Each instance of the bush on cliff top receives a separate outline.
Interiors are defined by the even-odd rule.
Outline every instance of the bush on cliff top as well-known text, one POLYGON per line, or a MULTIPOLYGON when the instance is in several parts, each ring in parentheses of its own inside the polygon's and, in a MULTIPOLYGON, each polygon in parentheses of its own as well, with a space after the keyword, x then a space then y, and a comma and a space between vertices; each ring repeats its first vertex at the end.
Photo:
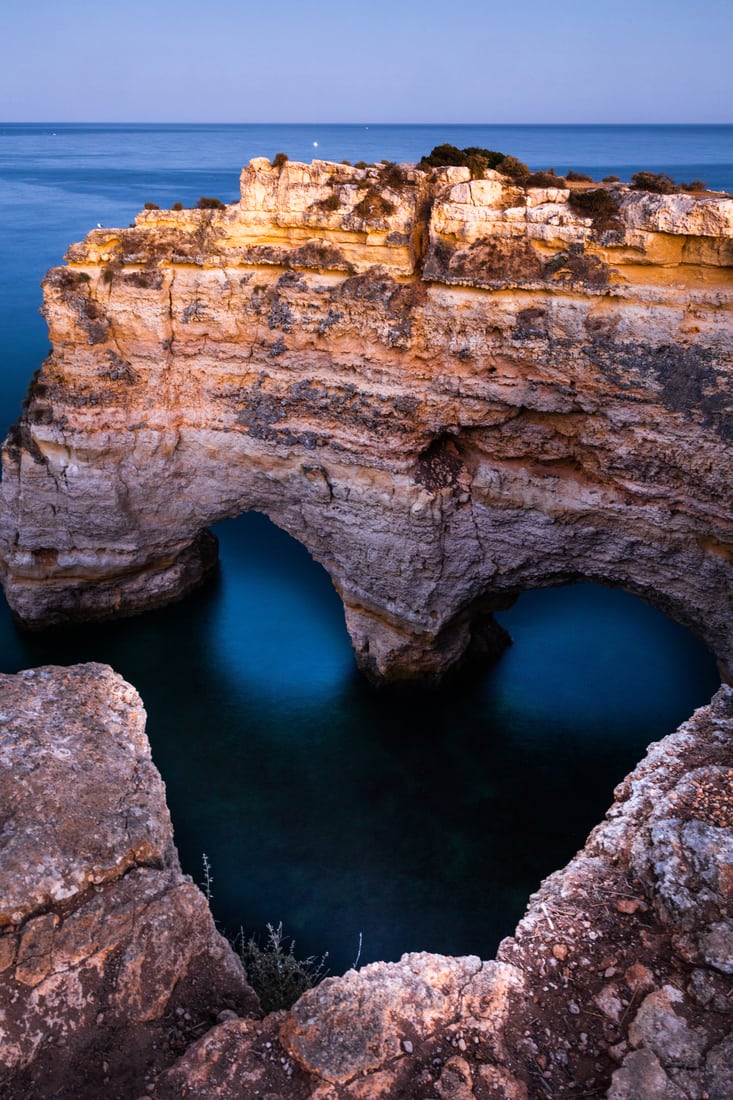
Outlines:
POLYGON ((566 182, 565 178, 556 175, 552 169, 548 171, 538 171, 531 174, 526 181, 526 185, 530 187, 545 188, 560 188, 564 187, 566 182))
POLYGON ((420 160, 420 168, 453 166, 462 167, 471 167, 471 162, 476 163, 478 159, 483 160, 486 168, 495 168, 506 158, 503 153, 478 147, 468 147, 461 149, 448 143, 434 147, 431 153, 420 160))
POLYGON ((631 180, 631 184, 632 188, 660 194, 671 194, 676 193, 679 189, 673 180, 665 173, 653 173, 649 171, 641 171, 632 175, 631 180))
POLYGON ((665 173, 653 173, 649 171, 640 171, 631 176, 631 185, 633 189, 660 194, 675 194, 683 192, 703 192, 707 190, 707 185, 703 180, 695 179, 688 183, 677 183, 665 173))
POLYGON ((520 186, 564 186, 564 179, 555 175, 554 171, 532 173, 527 165, 515 157, 496 151, 473 146, 462 149, 447 143, 435 147, 429 155, 422 158, 418 165, 422 168, 454 166, 470 168, 472 178, 482 178, 487 169, 494 169, 507 177, 520 186))

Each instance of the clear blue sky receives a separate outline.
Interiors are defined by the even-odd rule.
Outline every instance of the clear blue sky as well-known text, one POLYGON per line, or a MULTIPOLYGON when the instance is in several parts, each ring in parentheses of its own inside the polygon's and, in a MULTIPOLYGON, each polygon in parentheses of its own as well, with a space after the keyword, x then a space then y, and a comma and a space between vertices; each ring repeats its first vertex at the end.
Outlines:
POLYGON ((118 0, 7 0, 0 16, 0 121, 394 122, 733 122, 733 0, 421 0, 118 0))

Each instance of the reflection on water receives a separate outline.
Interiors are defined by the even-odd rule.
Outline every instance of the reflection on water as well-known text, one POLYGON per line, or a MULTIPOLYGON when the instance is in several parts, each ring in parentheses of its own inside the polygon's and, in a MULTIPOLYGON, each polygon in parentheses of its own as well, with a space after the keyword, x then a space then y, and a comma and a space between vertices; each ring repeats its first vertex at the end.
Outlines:
POLYGON ((223 566, 219 579, 181 604, 131 620, 25 637, 16 632, 6 610, 1 625, 5 671, 47 662, 108 661, 140 690, 146 705, 154 757, 164 777, 183 865, 200 882, 202 851, 212 860, 214 913, 230 933, 243 924, 249 932, 281 918, 303 953, 328 951, 333 973, 352 963, 363 932, 363 960, 398 957, 405 949, 492 955, 500 938, 510 932, 539 880, 574 854, 610 802, 613 787, 636 762, 649 742, 669 732, 712 694, 718 683, 713 661, 699 641, 629 595, 590 585, 528 593, 501 619, 516 640, 495 669, 473 684, 397 697, 372 691, 355 671, 339 600, 326 575, 294 541, 256 514, 220 526, 223 566))

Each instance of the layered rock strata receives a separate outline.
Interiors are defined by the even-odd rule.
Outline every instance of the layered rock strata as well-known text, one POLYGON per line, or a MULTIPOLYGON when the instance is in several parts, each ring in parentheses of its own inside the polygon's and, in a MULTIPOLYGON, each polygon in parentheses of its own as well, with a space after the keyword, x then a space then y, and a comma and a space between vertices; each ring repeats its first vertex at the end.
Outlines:
POLYGON ((145 211, 128 230, 95 229, 44 282, 44 306, 54 350, 33 383, 21 422, 10 432, 4 452, 0 554, 7 598, 20 622, 30 625, 130 612, 176 597, 204 576, 217 557, 206 527, 247 510, 258 509, 304 544, 329 573, 342 597, 358 661, 377 680, 440 675, 465 654, 477 622, 525 588, 590 578, 637 592, 698 632, 718 655, 725 676, 733 673, 731 379, 733 199, 714 194, 663 196, 615 188, 613 216, 585 217, 567 188, 522 189, 493 172, 472 181, 467 170, 287 163, 276 168, 260 158, 241 173, 241 201, 222 210, 145 211))
POLYGON ((198 1038, 223 1010, 246 1017, 259 1012, 259 1005, 231 948, 215 929, 205 897, 180 870, 161 778, 152 764, 142 705, 136 691, 104 665, 67 668, 42 668, 0 678, 0 1096, 9 1100, 36 1100, 53 1097, 129 1099, 139 1096, 193 1038, 198 1038))
POLYGON ((534 1100, 599 1097, 609 1100, 730 1100, 733 1085, 733 689, 725 687, 674 734, 649 749, 646 757, 616 791, 613 807, 572 863, 543 882, 512 938, 503 941, 495 961, 414 954, 328 979, 302 997, 291 1010, 262 1017, 232 952, 215 932, 204 897, 179 872, 160 780, 150 762, 139 699, 133 690, 104 666, 42 669, 0 679, 1 904, 0 909, 0 1096, 15 1099, 137 1100, 145 1094, 159 1100, 534 1100))

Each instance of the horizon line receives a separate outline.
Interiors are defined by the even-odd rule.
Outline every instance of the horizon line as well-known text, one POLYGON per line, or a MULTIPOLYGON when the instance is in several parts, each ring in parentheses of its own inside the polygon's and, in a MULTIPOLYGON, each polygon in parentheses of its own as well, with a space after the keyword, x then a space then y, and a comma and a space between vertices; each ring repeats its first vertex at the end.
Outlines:
POLYGON ((0 125, 36 125, 40 126, 89 125, 118 126, 130 125, 141 126, 190 126, 194 125, 215 126, 362 126, 367 128, 371 126, 390 127, 454 127, 458 128, 479 127, 585 127, 619 126, 640 128, 649 126, 660 127, 704 126, 715 127, 733 127, 733 122, 680 121, 676 122, 531 122, 424 122, 406 121, 400 122, 360 121, 348 122, 320 121, 306 122, 284 121, 248 121, 178 120, 136 120, 132 119, 118 120, 68 119, 8 119, 0 121, 0 125))

